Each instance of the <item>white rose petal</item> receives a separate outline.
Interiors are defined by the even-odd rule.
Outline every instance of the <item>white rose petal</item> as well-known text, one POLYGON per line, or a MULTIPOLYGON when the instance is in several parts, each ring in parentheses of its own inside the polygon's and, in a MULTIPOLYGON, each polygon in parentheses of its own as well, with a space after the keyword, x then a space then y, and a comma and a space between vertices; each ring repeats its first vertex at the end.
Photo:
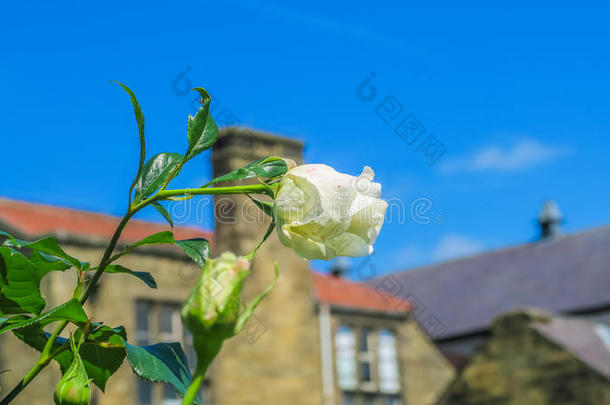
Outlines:
POLYGON ((310 260, 317 259, 329 260, 337 256, 362 256, 372 253, 374 243, 383 224, 387 203, 379 198, 381 194, 381 184, 373 182, 374 171, 368 166, 364 168, 361 175, 357 177, 341 173, 326 165, 316 164, 299 166, 287 172, 281 181, 274 205, 274 214, 280 239, 283 244, 292 248, 298 254, 310 260))

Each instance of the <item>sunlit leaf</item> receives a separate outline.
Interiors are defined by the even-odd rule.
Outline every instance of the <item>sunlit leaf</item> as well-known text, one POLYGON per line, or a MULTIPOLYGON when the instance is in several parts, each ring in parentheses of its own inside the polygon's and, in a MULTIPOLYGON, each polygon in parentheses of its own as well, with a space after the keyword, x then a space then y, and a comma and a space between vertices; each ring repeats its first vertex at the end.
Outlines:
POLYGON ((203 187, 222 182, 240 180, 256 177, 260 177, 265 179, 269 179, 284 175, 287 171, 288 167, 284 159, 277 157, 267 157, 251 163, 239 169, 233 171, 225 175, 218 177, 208 183, 203 187))
POLYGON ((135 247, 144 245, 167 244, 174 244, 175 240, 172 231, 162 231, 148 236, 130 246, 135 247))
POLYGON ((138 178, 142 170, 145 160, 146 151, 145 142, 145 119, 140 107, 139 103, 131 89, 122 83, 115 81, 113 82, 120 85, 129 95, 133 106, 137 124, 138 128, 140 145, 140 153, 138 169, 136 179, 138 178))
POLYGON ((150 195, 156 190, 161 187, 168 178, 172 172, 178 165, 182 161, 183 157, 181 154, 175 153, 164 152, 154 156, 144 165, 142 170, 136 181, 134 202, 137 202, 150 195))
POLYGON ((72 264, 74 267, 81 268, 84 263, 82 263, 77 259, 67 254, 59 245, 57 241, 54 237, 48 237, 29 243, 25 247, 45 253, 54 256, 61 258, 72 264))
POLYGON ((182 248, 188 256, 196 262, 199 266, 203 267, 206 261, 209 256, 210 250, 209 242, 205 239, 201 238, 194 238, 192 239, 188 239, 176 241, 176 245, 182 248))
POLYGON ((66 320, 76 324, 83 324, 87 322, 87 317, 79 301, 75 299, 69 301, 35 317, 30 318, 22 316, 19 316, 11 318, 0 328, 0 334, 1 334, 10 330, 19 329, 30 327, 42 327, 53 322, 66 320))
POLYGON ((209 93, 204 88, 195 88, 200 94, 202 101, 202 105, 194 117, 189 115, 187 121, 187 134, 189 146, 185 155, 185 160, 189 160, 203 151, 210 148, 216 142, 218 134, 218 128, 209 111, 209 107, 211 100, 209 93))

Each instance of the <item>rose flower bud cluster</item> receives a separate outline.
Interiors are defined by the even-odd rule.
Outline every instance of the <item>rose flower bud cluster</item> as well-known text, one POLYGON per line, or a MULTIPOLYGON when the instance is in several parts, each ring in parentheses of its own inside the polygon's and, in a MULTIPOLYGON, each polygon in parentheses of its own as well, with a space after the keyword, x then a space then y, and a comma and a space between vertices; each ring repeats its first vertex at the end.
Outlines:
POLYGON ((365 167, 360 176, 356 177, 341 173, 326 165, 320 164, 308 164, 299 166, 287 172, 280 182, 274 204, 274 215, 279 237, 284 245, 291 248, 299 255, 309 260, 320 259, 328 260, 338 256, 347 256, 354 257, 367 255, 373 252, 373 245, 383 225, 387 203, 379 198, 381 193, 381 185, 372 181, 375 175, 371 168, 365 167))

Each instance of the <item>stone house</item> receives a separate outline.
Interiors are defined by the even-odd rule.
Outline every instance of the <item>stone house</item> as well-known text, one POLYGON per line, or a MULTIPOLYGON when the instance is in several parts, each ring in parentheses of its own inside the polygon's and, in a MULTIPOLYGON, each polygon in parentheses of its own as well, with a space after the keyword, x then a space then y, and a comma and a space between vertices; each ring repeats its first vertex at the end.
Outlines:
POLYGON ((467 364, 474 352, 490 338, 490 327, 492 319, 504 313, 527 307, 536 307, 556 313, 590 320, 610 325, 610 225, 572 234, 561 234, 560 229, 562 218, 556 205, 549 201, 543 208, 538 219, 540 239, 525 244, 487 252, 419 268, 403 271, 367 281, 369 285, 388 294, 409 299, 422 315, 416 314, 425 326, 427 320, 431 320, 434 341, 456 368, 460 368, 467 364))
POLYGON ((497 405, 501 404, 520 405, 603 405, 610 404, 610 328, 603 324, 577 318, 554 316, 541 310, 530 309, 504 314, 492 322, 490 339, 480 346, 441 399, 437 405, 497 405))
MULTIPOLYGON (((273 234, 260 250, 244 289, 245 298, 253 298, 272 281, 274 261, 279 262, 280 276, 277 285, 257 309, 247 328, 239 335, 227 342, 211 368, 201 393, 206 405, 259 404, 382 405, 389 404, 428 405, 434 403, 454 376, 454 370, 416 323, 410 302, 382 294, 378 290, 332 275, 313 273, 308 263, 283 246, 273 234)), ((181 304, 196 281, 199 270, 182 252, 170 247, 141 248, 121 259, 125 267, 151 272, 158 284, 158 290, 151 290, 138 280, 124 275, 105 275, 94 297, 87 304, 87 313, 111 326, 125 325, 130 342, 144 345, 155 342, 182 341, 187 355, 191 354, 189 337, 182 327, 179 313, 181 304)), ((55 235, 70 254, 93 263, 99 261, 104 247, 119 218, 88 212, 0 199, 0 228, 26 240, 50 234, 55 235)), ((212 242, 213 255, 229 250, 243 255, 253 249, 269 225, 269 219, 259 215, 256 208, 245 196, 222 196, 215 200, 215 230, 213 234, 196 228, 180 226, 173 228, 177 238, 205 237, 212 242)), ((247 130, 228 129, 222 132, 212 154, 213 176, 226 173, 264 156, 276 155, 302 161, 302 142, 247 130)), ((93 404, 171 405, 180 404, 171 388, 137 379, 125 363, 110 380, 104 395, 96 394, 93 404)), ((11 368, 11 372, 0 375, 0 386, 10 389, 35 361, 36 353, 8 334, 0 337, 0 369, 11 368)), ((57 366, 47 367, 14 404, 42 405, 49 403, 58 375, 57 366)), ((67 272, 50 274, 44 281, 43 290, 49 305, 57 305, 71 295, 74 274, 67 272)), ((122 243, 132 242, 169 227, 136 219, 126 229, 122 243)), ((181 206, 193 215, 193 205, 181 206)))

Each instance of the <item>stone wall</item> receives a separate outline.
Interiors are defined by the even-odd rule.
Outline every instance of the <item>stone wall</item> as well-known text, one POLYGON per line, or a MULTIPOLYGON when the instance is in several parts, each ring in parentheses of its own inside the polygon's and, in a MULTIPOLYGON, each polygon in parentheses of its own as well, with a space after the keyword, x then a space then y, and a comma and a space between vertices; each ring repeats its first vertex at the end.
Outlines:
POLYGON ((517 314, 499 319, 493 326, 491 338, 475 355, 452 384, 438 405, 599 405, 610 404, 610 382, 584 364, 563 348, 550 341, 529 326, 530 322, 536 320, 536 316, 517 314))

